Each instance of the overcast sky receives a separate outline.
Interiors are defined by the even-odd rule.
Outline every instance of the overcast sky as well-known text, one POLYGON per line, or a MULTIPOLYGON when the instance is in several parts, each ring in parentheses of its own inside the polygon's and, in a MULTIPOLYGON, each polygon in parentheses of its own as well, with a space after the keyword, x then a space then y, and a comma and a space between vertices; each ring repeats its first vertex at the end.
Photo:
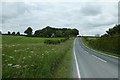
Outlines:
POLYGON ((0 14, 2 18, 0 18, 0 30, 2 30, 2 32, 6 33, 9 31, 13 31, 17 32, 18 31, 22 33, 24 33, 24 30, 29 26, 31 26, 32 27, 34 31, 40 29, 41 29, 47 26, 62 28, 64 27, 69 28, 77 28, 80 32, 81 35, 89 35, 104 34, 106 30, 107 30, 112 27, 116 24, 118 23, 118 0, 114 0, 104 1, 106 0, 100 1, 98 0, 97 2, 88 0, 83 1, 79 1, 73 2, 76 0, 70 1, 66 1, 66 2, 62 0, 60 2, 47 0, 46 2, 42 2, 38 1, 31 2, 27 0, 21 2, 15 1, 10 2, 6 1, 0 3, 0 14))

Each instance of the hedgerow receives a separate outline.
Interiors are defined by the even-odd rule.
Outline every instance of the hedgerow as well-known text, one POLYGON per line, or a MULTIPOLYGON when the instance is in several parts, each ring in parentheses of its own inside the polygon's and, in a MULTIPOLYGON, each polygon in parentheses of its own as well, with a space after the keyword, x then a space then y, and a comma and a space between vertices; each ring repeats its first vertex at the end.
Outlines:
POLYGON ((120 54, 120 48, 119 50, 120 46, 120 42, 119 44, 120 36, 114 36, 112 37, 103 37, 96 39, 90 39, 90 40, 87 38, 85 38, 85 39, 91 47, 92 47, 99 50, 110 52, 117 54, 120 54))

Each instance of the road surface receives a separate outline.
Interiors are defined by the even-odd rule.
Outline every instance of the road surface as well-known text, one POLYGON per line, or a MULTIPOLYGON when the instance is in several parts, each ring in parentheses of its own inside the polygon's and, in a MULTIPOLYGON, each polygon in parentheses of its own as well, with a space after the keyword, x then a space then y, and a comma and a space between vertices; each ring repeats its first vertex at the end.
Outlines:
POLYGON ((73 53, 74 58, 73 61, 73 78, 118 78, 118 58, 110 57, 112 56, 105 55, 102 53, 92 50, 84 45, 82 42, 81 38, 77 37, 79 38, 76 38, 74 42, 73 53))

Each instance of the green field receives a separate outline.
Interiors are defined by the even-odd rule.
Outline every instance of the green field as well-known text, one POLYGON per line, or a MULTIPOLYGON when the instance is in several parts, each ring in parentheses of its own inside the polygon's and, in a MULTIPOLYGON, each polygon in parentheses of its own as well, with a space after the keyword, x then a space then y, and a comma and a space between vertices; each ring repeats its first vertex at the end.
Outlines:
POLYGON ((44 44, 44 40, 48 39, 57 40, 64 39, 62 38, 36 38, 32 37, 16 36, 11 36, 6 35, 2 36, 2 72, 2 77, 5 78, 67 78, 71 77, 71 70, 72 50, 72 46, 74 38, 71 38, 65 42, 58 44, 55 45, 51 44, 44 44))
POLYGON ((97 51, 98 51, 111 55, 115 56, 120 57, 119 49, 118 45, 119 47, 118 40, 119 38, 120 40, 120 37, 102 37, 104 38, 96 37, 82 37, 82 39, 85 45, 97 51))

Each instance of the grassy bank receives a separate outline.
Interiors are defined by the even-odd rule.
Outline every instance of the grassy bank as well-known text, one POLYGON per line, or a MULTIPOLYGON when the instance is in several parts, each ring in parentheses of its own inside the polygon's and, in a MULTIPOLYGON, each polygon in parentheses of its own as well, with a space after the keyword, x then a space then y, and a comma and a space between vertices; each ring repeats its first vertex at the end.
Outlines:
POLYGON ((115 56, 120 57, 120 54, 119 51, 120 53, 119 49, 119 45, 118 40, 120 37, 105 37, 101 38, 95 37, 82 37, 82 39, 85 45, 93 49, 107 54, 115 56))
POLYGON ((34 38, 30 37, 16 36, 3 36, 3 41, 2 56, 3 76, 2 74, 3 78, 38 78, 52 78, 56 77, 67 78, 71 77, 71 73, 70 71, 71 67, 68 65, 71 65, 71 52, 73 40, 73 38, 71 38, 68 40, 66 42, 54 45, 52 44, 44 44, 44 40, 48 39, 57 40, 62 39, 60 38, 34 38))

